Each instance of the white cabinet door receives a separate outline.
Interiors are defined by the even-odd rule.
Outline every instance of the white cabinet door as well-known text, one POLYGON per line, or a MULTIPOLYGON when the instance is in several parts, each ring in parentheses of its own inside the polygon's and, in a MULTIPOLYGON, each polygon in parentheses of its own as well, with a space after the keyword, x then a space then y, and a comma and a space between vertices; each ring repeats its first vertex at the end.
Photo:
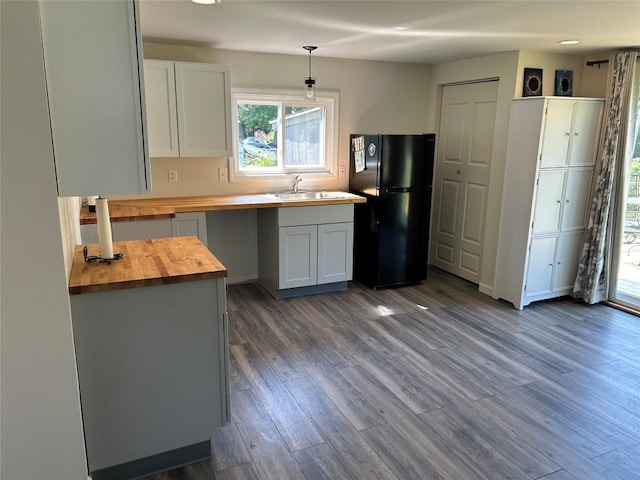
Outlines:
POLYGON ((531 297, 551 293, 551 289, 554 266, 557 236, 551 237, 537 237, 532 239, 531 242, 525 288, 525 297, 531 297))
POLYGON ((563 192, 566 173, 566 170, 546 170, 539 173, 533 216, 533 224, 532 233, 536 234, 557 232, 560 228, 560 222, 562 207, 563 192))
POLYGON ((569 165, 573 166, 588 165, 595 165, 596 151, 595 151, 599 134, 599 125, 603 107, 603 103, 599 101, 582 101, 575 104, 573 125, 572 130, 572 136, 569 155, 569 165))
POLYGON ((179 157, 178 132, 178 127, 176 107, 174 62, 157 60, 145 60, 144 64, 145 80, 145 91, 149 144, 149 155, 156 157, 179 157))
POLYGON ((173 231, 173 236, 195 236, 206 246, 208 246, 207 237, 206 212, 190 212, 186 213, 177 213, 172 223, 173 231))
POLYGON ((142 45, 137 1, 58 1, 39 2, 49 108, 59 196, 114 195, 142 194, 150 189, 150 171, 145 139, 146 123, 144 106, 142 45))
POLYGON ((224 65, 199 63, 175 62, 176 90, 180 152, 181 156, 199 157, 204 156, 232 156, 230 124, 231 113, 230 102, 229 68, 224 65))
POLYGON ((585 228, 586 213, 590 205, 588 201, 591 188, 591 184, 593 172, 592 168, 579 168, 575 169, 570 169, 567 173, 565 190, 563 200, 562 222, 561 231, 572 230, 581 230, 585 228))
POLYGON ((572 128, 572 123, 574 103, 569 101, 554 101, 550 99, 547 104, 544 132, 542 142, 540 165, 541 168, 567 166, 567 156, 569 149, 569 144, 573 135, 572 128))
POLYGON ((306 226, 282 227, 279 228, 279 289, 301 287, 313 285, 317 283, 317 225, 304 225, 306 226))
POLYGON ((583 231, 578 231, 568 234, 559 236, 556 251, 553 285, 552 289, 554 292, 563 290, 567 291, 571 291, 575 282, 580 257, 582 248, 582 241, 583 231))
POLYGON ((338 223, 336 224, 322 224, 317 226, 318 246, 318 250, 317 257, 318 261, 317 276, 317 284, 323 284, 337 282, 347 281, 352 279, 353 260, 353 223, 338 223))

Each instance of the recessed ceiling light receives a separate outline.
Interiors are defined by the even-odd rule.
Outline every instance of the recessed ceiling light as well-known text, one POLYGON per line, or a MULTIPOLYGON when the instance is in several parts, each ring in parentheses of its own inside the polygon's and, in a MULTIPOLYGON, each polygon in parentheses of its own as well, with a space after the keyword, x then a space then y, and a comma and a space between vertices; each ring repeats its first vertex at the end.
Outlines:
POLYGON ((559 41, 556 43, 563 45, 572 45, 579 44, 580 42, 580 40, 574 39, 570 40, 565 40, 559 41))
POLYGON ((192 2, 200 4, 216 4, 221 2, 221 0, 191 0, 192 2))
POLYGON ((406 26, 397 26, 393 28, 396 30, 406 30, 409 28, 406 26))

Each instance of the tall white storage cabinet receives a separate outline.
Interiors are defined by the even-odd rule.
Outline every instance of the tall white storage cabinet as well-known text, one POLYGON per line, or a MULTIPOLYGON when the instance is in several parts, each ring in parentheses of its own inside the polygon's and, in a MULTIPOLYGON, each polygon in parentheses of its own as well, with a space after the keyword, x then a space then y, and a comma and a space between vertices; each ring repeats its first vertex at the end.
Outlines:
POLYGON ((495 279, 493 297, 508 300, 519 310, 533 301, 566 295, 571 292, 576 274, 589 203, 604 99, 557 97, 528 97, 513 99, 507 150, 507 157, 495 279))

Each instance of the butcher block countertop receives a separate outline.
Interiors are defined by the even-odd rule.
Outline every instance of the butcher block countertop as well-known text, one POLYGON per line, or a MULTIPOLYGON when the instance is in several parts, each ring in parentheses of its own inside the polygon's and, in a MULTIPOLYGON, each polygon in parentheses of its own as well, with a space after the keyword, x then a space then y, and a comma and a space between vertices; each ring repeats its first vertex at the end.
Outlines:
MULTIPOLYGON (((116 242, 112 245, 114 253, 123 253, 123 259, 110 261, 112 263, 85 263, 82 245, 76 246, 69 283, 69 291, 70 295, 99 292, 220 278, 227 277, 227 268, 194 236, 116 242)), ((88 255, 99 255, 99 244, 89 244, 88 255)))
MULTIPOLYGON (((129 199, 125 200, 109 200, 109 214, 112 222, 166 218, 174 217, 176 213, 221 210, 307 206, 355 203, 366 203, 366 198, 345 192, 335 192, 340 194, 339 198, 301 199, 297 200, 283 200, 274 195, 268 194, 204 196, 129 199)), ((89 212, 87 207, 83 206, 80 213, 80 224, 97 224, 95 213, 89 212)))

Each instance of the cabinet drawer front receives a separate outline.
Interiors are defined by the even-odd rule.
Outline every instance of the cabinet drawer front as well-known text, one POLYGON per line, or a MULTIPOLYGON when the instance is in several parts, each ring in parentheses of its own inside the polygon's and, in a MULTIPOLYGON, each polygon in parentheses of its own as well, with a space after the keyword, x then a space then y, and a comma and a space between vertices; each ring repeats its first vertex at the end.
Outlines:
POLYGON ((328 205, 278 208, 278 226, 311 225, 329 223, 353 222, 353 204, 344 204, 342 205, 328 205))

